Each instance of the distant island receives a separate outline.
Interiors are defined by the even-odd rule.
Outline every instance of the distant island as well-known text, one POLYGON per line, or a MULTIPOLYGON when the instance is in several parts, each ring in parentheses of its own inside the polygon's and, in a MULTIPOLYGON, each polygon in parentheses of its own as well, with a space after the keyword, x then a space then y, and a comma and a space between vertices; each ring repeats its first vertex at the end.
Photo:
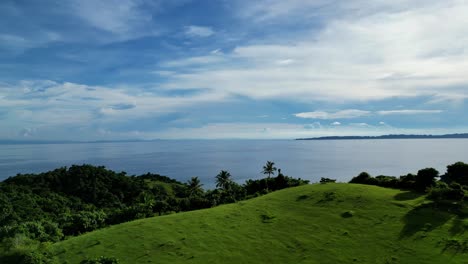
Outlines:
POLYGON ((468 138, 468 133, 461 133, 460 134, 456 134, 434 135, 417 135, 399 134, 395 134, 376 136, 327 136, 323 137, 305 138, 299 138, 295 140, 351 140, 374 139, 459 139, 468 138))

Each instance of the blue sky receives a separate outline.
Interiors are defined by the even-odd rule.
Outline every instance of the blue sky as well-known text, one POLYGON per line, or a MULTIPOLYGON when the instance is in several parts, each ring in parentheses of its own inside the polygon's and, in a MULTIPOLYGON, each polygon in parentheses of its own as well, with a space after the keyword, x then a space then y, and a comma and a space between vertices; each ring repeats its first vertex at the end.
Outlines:
POLYGON ((0 139, 55 140, 230 138, 288 138, 336 135, 374 135, 396 133, 434 134, 468 132, 467 106, 468 90, 468 5, 465 1, 404 0, 388 1, 259 0, 255 1, 240 0, 196 1, 185 0, 157 1, 135 0, 52 0, 36 1, 2 0, 0 7, 0 139))

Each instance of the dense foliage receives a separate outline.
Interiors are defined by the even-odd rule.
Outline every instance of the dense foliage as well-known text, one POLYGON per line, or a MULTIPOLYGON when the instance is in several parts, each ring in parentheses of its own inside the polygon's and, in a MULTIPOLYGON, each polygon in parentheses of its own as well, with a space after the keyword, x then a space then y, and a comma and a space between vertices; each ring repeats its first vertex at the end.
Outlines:
POLYGON ((438 203, 441 203, 445 201, 454 202, 461 202, 468 199, 468 164, 462 162, 458 162, 447 166, 447 172, 439 178, 439 172, 433 168, 427 168, 419 170, 417 174, 409 174, 399 177, 399 178, 391 176, 379 176, 373 177, 365 171, 361 173, 350 181, 350 183, 355 183, 382 186, 383 187, 396 188, 414 190, 420 192, 428 192, 428 197, 438 203))
POLYGON ((80 262, 80 264, 117 264, 120 262, 115 258, 110 258, 101 256, 101 257, 94 259, 87 259, 80 262))
MULTIPOLYGON (((138 176, 128 176, 123 172, 118 173, 105 168, 88 165, 74 166, 61 168, 40 174, 21 174, 9 178, 0 184, 0 251, 11 251, 17 248, 19 244, 46 242, 56 242, 69 236, 73 236, 111 225, 136 219, 177 212, 207 208, 221 204, 234 202, 263 194, 267 192, 308 183, 307 181, 286 176, 279 172, 278 176, 257 180, 249 180, 243 185, 234 182, 228 171, 222 171, 215 177, 217 189, 204 191, 199 178, 193 177, 186 184, 162 175, 148 173, 138 176)), ((21 259, 38 258, 42 256, 29 256, 22 255, 21 259)), ((275 174, 273 170, 268 176, 275 174)))

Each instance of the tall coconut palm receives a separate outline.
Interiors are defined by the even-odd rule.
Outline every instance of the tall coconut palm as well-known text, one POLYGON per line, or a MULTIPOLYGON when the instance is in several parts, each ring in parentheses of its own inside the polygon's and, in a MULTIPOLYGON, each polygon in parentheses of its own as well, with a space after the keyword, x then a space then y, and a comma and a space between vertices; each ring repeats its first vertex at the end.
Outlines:
POLYGON ((268 174, 268 177, 266 181, 266 188, 268 191, 268 182, 272 173, 274 176, 274 174, 277 169, 278 168, 274 167, 275 163, 270 161, 266 161, 268 162, 263 166, 263 174, 268 174))
POLYGON ((216 177, 216 187, 220 188, 225 191, 229 190, 232 182, 231 175, 228 171, 222 170, 221 170, 219 174, 216 177))
POLYGON ((267 161, 266 165, 263 166, 263 174, 268 174, 268 179, 272 173, 273 175, 277 169, 278 168, 274 167, 275 163, 270 161, 267 161))
POLYGON ((203 192, 202 185, 198 177, 193 177, 188 181, 187 185, 188 185, 189 196, 198 196, 202 194, 203 192))

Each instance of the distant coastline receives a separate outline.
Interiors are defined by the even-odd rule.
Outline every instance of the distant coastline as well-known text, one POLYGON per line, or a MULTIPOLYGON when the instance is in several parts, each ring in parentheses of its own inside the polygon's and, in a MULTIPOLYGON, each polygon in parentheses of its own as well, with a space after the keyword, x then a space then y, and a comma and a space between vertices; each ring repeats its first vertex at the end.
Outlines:
MULTIPOLYGON (((396 134, 394 134, 375 136, 326 136, 322 137, 298 138, 293 140, 367 140, 390 139, 468 139, 468 133, 457 133, 455 134, 431 135, 396 134)), ((105 143, 121 143, 144 142, 152 142, 163 141, 163 139, 139 140, 141 139, 114 140, 106 140, 84 141, 60 140, 16 140, 0 139, 0 145, 24 145, 47 144, 82 144, 105 143)))
POLYGON ((393 134, 377 136, 327 136, 323 137, 303 138, 299 138, 295 140, 359 140, 390 139, 468 139, 468 133, 458 133, 460 134, 455 134, 433 135, 422 135, 400 134, 393 134))

